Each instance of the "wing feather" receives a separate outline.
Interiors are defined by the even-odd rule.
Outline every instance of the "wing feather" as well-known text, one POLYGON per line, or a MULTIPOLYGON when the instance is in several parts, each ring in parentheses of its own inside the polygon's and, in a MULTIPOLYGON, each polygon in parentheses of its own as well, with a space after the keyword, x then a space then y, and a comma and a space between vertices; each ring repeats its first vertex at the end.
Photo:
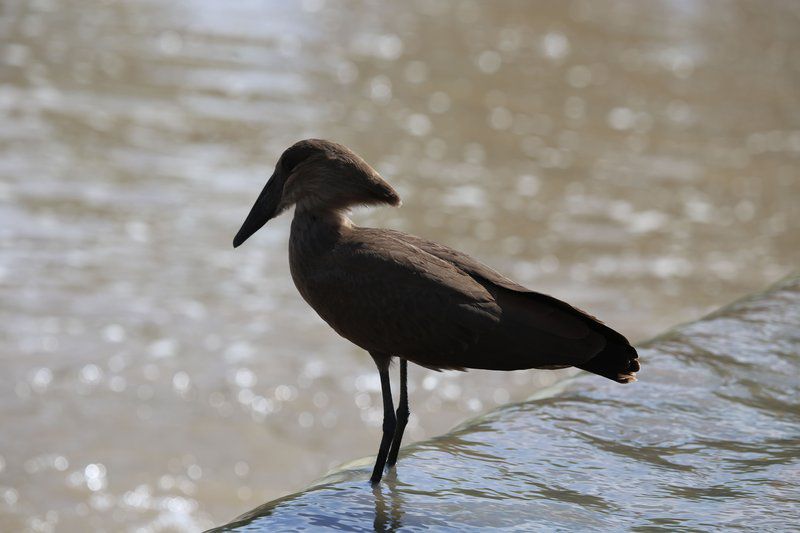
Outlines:
MULTIPOLYGON (((524 344, 525 348, 513 347, 514 360, 519 359, 519 351, 527 349, 531 359, 550 358, 553 364, 547 366, 571 366, 586 362, 602 351, 608 338, 628 345, 627 339, 587 313, 553 297, 530 290, 466 254, 435 242, 394 230, 381 230, 389 233, 395 238, 406 242, 448 262, 469 275, 493 293, 496 300, 503 310, 503 319, 507 327, 499 330, 514 338, 495 339, 499 342, 504 339, 506 345, 524 344)), ((515 366, 515 361, 506 362, 507 367, 515 366)), ((546 366, 537 364, 532 366, 546 366)))

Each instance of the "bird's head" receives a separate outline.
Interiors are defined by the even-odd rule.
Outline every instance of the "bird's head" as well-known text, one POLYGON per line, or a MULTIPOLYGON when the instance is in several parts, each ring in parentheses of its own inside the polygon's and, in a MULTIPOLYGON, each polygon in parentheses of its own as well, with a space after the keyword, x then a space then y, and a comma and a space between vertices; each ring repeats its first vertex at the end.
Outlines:
POLYGON ((233 246, 237 247, 269 221, 296 203, 298 209, 324 211, 343 211, 354 205, 388 204, 394 206, 400 205, 400 198, 391 186, 366 162, 345 146, 330 141, 315 139, 307 139, 295 143, 282 154, 272 174, 233 241, 233 246))

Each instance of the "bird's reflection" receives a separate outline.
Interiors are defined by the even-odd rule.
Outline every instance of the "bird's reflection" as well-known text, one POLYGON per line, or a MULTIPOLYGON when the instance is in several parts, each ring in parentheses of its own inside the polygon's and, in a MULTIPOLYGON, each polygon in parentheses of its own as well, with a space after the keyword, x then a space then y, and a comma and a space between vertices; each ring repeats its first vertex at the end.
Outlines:
POLYGON ((402 527, 404 514, 403 511, 403 500, 400 492, 397 488, 398 481, 395 469, 391 469, 385 475, 382 482, 373 487, 375 514, 373 526, 375 531, 395 531, 402 527))

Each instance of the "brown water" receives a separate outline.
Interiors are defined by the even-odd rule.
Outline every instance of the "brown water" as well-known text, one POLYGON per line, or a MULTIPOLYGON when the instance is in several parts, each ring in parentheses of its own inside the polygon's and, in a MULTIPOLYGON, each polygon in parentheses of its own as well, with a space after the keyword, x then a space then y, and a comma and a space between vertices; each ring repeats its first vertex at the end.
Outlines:
MULTIPOLYGON (((404 208, 355 212, 356 223, 400 228, 462 249, 530 287, 569 300, 639 341, 766 284, 796 268, 800 254, 800 10, 793 2, 515 2, 423 1, 392 4, 344 2, 78 1, 6 1, 0 7, 0 359, 0 530, 192 530, 223 521, 268 499, 302 487, 332 466, 376 451, 380 430, 379 381, 368 356, 335 335, 299 298, 289 278, 286 248, 289 216, 276 220, 235 253, 229 244, 282 150, 294 140, 315 135, 351 145, 401 192, 404 208)), ((457 422, 502 403, 526 397, 560 375, 544 372, 437 374, 412 367, 409 442, 441 433, 457 422)))

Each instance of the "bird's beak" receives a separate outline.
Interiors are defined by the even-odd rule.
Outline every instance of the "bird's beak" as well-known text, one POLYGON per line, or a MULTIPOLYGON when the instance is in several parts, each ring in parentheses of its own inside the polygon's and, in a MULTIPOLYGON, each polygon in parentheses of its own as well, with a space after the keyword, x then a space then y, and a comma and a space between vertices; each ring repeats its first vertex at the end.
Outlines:
POLYGON ((284 180, 282 175, 276 170, 270 178, 254 204, 242 226, 236 235, 233 241, 234 249, 240 245, 270 220, 278 215, 278 209, 283 190, 284 180))

